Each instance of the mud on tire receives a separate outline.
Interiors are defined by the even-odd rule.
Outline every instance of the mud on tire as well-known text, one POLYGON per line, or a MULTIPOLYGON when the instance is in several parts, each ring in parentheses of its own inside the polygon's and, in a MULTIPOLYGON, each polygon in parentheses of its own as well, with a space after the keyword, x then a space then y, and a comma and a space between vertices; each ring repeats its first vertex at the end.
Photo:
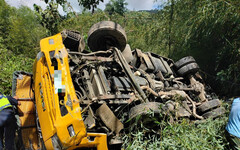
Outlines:
POLYGON ((191 56, 186 56, 188 57, 184 57, 179 60, 178 61, 174 63, 174 65, 176 69, 180 69, 181 67, 186 65, 190 63, 196 63, 195 59, 191 56))
POLYGON ((114 22, 110 21, 103 21, 93 25, 90 29, 88 33, 88 45, 90 49, 90 50, 95 51, 101 50, 105 50, 109 49, 109 46, 117 47, 119 50, 123 51, 126 45, 127 41, 127 37, 125 32, 123 28, 118 24, 114 22))
POLYGON ((179 69, 178 69, 177 73, 181 76, 184 76, 194 74, 199 70, 199 67, 197 63, 191 63, 183 66, 179 69))
POLYGON ((154 102, 146 102, 148 103, 143 103, 135 106, 131 108, 129 114, 129 118, 132 119, 137 116, 139 115, 143 115, 148 113, 149 111, 153 111, 155 113, 160 113, 161 111, 161 107, 163 106, 162 103, 154 102))

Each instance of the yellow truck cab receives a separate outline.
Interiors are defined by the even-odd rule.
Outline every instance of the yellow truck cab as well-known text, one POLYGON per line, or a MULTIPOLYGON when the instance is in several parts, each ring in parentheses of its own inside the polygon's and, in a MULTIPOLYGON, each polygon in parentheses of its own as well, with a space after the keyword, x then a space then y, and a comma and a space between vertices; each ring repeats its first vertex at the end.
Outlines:
POLYGON ((33 78, 34 84, 34 88, 36 104, 36 108, 38 116, 44 142, 46 149, 72 149, 80 147, 97 147, 100 149, 107 149, 106 142, 106 134, 87 134, 86 130, 81 114, 81 108, 73 86, 68 63, 68 54, 66 49, 62 41, 62 37, 60 33, 58 34, 41 40, 40 44, 41 48, 41 52, 38 54, 34 64, 33 78), (92 141, 86 139, 91 136, 94 137, 92 141))
MULTIPOLYGON (((49 150, 54 149, 71 149, 92 148, 96 148, 100 150, 108 149, 107 146, 107 138, 106 134, 98 133, 87 133, 81 114, 82 109, 77 98, 70 74, 68 59, 68 53, 62 41, 62 36, 60 32, 59 34, 43 39, 40 42, 41 50, 36 57, 33 68, 33 76, 25 75, 20 78, 17 78, 15 82, 16 86, 15 89, 15 93, 22 101, 27 102, 18 109, 22 114, 20 117, 22 131, 21 133, 22 137, 27 137, 22 139, 25 149, 31 148, 32 149, 45 149, 49 150), (34 103, 36 108, 36 115, 32 119, 36 118, 37 123, 34 123, 30 126, 25 126, 31 120, 27 119, 29 112, 35 112, 34 103), (29 98, 27 93, 31 92, 30 88, 32 88, 34 94, 31 94, 33 99, 29 98), (29 132, 24 131, 29 127, 36 128, 28 130, 29 132), (37 142, 41 140, 42 146, 37 142), (31 79, 33 83, 30 83, 31 79)), ((35 122, 35 120, 31 121, 35 122)))

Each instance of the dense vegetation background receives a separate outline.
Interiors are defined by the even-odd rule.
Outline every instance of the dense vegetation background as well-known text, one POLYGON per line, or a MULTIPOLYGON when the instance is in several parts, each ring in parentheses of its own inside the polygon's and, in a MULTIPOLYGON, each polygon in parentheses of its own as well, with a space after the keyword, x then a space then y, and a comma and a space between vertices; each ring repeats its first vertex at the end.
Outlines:
MULTIPOLYGON (((26 7, 15 8, 8 5, 4 0, 0 0, 0 91, 6 94, 11 94, 12 72, 18 70, 23 70, 31 72, 34 59, 39 49, 39 41, 43 38, 59 32, 64 29, 78 30, 82 33, 85 39, 87 39, 87 32, 94 23, 105 20, 111 20, 116 22, 125 28, 128 37, 128 41, 132 49, 139 48, 145 51, 150 51, 177 60, 185 56, 192 55, 196 59, 202 70, 202 72, 208 82, 219 95, 228 97, 233 96, 239 96, 240 88, 240 52, 240 1, 236 0, 170 0, 159 7, 159 9, 151 11, 129 11, 124 7, 128 4, 123 0, 111 0, 104 11, 96 9, 99 0, 92 4, 79 0, 84 7, 92 12, 84 11, 80 14, 70 10, 71 6, 63 0, 52 1, 44 0, 48 5, 45 11, 35 5, 35 12, 26 7), (67 8, 65 16, 61 16, 57 10, 59 4, 67 8)), ((225 148, 227 144, 223 135, 225 123, 227 119, 227 115, 222 118, 217 119, 213 121, 209 120, 202 124, 189 123, 188 121, 181 121, 181 123, 171 124, 166 124, 166 122, 155 122, 162 128, 161 133, 162 137, 147 138, 140 131, 126 137, 127 144, 124 146, 130 149, 151 148, 155 148, 160 146, 164 149, 221 149, 225 148), (132 141, 127 138, 137 138, 132 141)))

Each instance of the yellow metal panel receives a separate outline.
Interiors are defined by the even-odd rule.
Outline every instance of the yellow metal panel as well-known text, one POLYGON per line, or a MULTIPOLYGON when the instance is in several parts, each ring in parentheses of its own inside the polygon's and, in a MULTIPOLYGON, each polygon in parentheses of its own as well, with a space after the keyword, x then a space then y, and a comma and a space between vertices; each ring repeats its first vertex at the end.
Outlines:
POLYGON ((45 146, 47 150, 54 150, 54 147, 53 147, 51 138, 46 141, 44 141, 45 146))
POLYGON ((36 75, 34 80, 35 84, 35 89, 34 87, 35 94, 36 106, 39 120, 42 131, 42 133, 44 141, 48 140, 50 137, 54 135, 55 131, 52 120, 50 114, 51 113, 48 108, 46 101, 47 101, 46 97, 46 93, 43 93, 45 89, 44 85, 45 83, 43 77, 44 72, 42 71, 46 70, 45 66, 44 65, 45 63, 44 58, 42 58, 37 62, 36 75))
POLYGON ((46 52, 48 52, 54 50, 58 48, 59 50, 59 47, 63 47, 62 37, 60 33, 57 34, 53 36, 42 39, 40 42, 41 51, 46 52))
POLYGON ((28 149, 32 147, 36 150, 39 149, 38 144, 38 138, 36 126, 36 119, 35 108, 33 100, 33 93, 31 89, 31 76, 26 75, 22 75, 22 78, 17 79, 16 91, 16 95, 20 100, 22 105, 18 106, 18 110, 20 118, 21 126, 21 130, 22 138, 25 148, 28 149), (31 146, 30 144, 29 140, 30 142, 31 140, 31 146))
POLYGON ((24 75, 23 74, 22 79, 17 79, 16 95, 19 99, 24 98, 33 98, 33 93, 31 89, 30 88, 31 80, 31 76, 24 75))
POLYGON ((30 149, 32 146, 34 150, 38 150, 40 147, 38 146, 38 142, 37 129, 35 128, 23 128, 22 130, 21 128, 22 138, 24 145, 25 149, 30 149))
POLYGON ((79 145, 75 146, 69 148, 68 150, 72 150, 78 148, 87 148, 96 147, 97 149, 98 150, 108 150, 107 143, 107 136, 106 134, 96 133, 89 133, 88 132, 87 137, 84 138, 79 145), (94 140, 89 140, 92 139, 94 140))
POLYGON ((35 87, 36 105, 37 109, 43 136, 45 143, 47 149, 51 149, 52 145, 50 141, 52 136, 57 132, 59 139, 64 147, 70 147, 76 144, 76 143, 80 143, 83 138, 86 137, 86 129, 81 115, 80 108, 78 100, 76 96, 71 77, 68 62, 68 55, 66 50, 62 42, 61 34, 57 34, 57 35, 43 39, 40 43, 41 47, 41 51, 44 53, 44 57, 39 60, 40 61, 35 61, 35 66, 34 71, 36 74, 34 75, 35 87), (53 78, 54 72, 54 67, 52 66, 51 59, 49 53, 51 51, 55 51, 55 55, 61 55, 61 61, 57 57, 58 66, 58 70, 62 70, 62 83, 65 87, 64 105, 70 97, 72 107, 65 105, 69 113, 65 116, 61 116, 59 105, 59 100, 58 93, 55 93, 55 87, 53 78), (74 137, 70 137, 67 127, 72 125, 76 134, 74 137), (42 95, 40 91, 41 91, 42 89, 42 95), (41 96, 44 98, 42 100, 41 96))

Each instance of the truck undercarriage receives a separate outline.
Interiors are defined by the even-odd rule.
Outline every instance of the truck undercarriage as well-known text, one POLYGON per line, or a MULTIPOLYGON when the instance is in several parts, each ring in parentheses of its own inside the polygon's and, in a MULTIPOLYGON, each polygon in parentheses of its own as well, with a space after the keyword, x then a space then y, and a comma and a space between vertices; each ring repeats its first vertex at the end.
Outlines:
MULTIPOLYGON (((132 50, 128 44, 125 32, 121 26, 111 21, 103 21, 92 26, 89 32, 88 39, 88 46, 92 52, 84 50, 85 45, 81 34, 75 31, 64 30, 56 38, 62 38, 58 44, 54 43, 55 38, 50 37, 44 40, 50 45, 53 43, 57 46, 51 49, 41 47, 42 52, 37 57, 34 74, 41 72, 44 68, 37 70, 36 68, 44 64, 46 73, 48 79, 44 79, 44 85, 42 80, 43 74, 35 77, 33 82, 35 95, 36 107, 40 124, 39 128, 44 128, 43 134, 48 133, 49 137, 43 138, 43 142, 51 142, 54 148, 54 141, 51 134, 47 132, 48 126, 43 127, 44 120, 40 113, 45 113, 45 104, 49 102, 49 108, 53 107, 59 109, 59 113, 60 118, 54 117, 58 112, 52 110, 47 114, 51 116, 49 120, 53 122, 53 132, 56 137, 57 143, 60 143, 60 149, 68 149, 79 148, 75 145, 81 145, 81 141, 65 147, 61 145, 62 141, 64 135, 57 128, 55 119, 64 122, 64 117, 76 112, 80 114, 85 127, 86 134, 79 129, 82 133, 83 139, 92 133, 107 135, 107 143, 110 145, 122 145, 121 137, 127 132, 132 120, 139 116, 143 116, 149 112, 159 115, 165 115, 173 120, 182 117, 200 120, 211 117, 215 118, 224 113, 225 111, 217 97, 212 92, 210 87, 205 84, 199 72, 199 67, 194 58, 190 56, 185 57, 175 62, 168 58, 149 52, 143 52, 139 49, 132 50), (49 88, 53 90, 51 94, 45 94, 43 89, 41 93, 41 89, 49 88), (41 65, 37 66, 41 59, 41 65), (36 96, 37 92, 40 95, 36 96)), ((66 124, 70 139, 78 136, 74 131, 73 125, 66 124)))

